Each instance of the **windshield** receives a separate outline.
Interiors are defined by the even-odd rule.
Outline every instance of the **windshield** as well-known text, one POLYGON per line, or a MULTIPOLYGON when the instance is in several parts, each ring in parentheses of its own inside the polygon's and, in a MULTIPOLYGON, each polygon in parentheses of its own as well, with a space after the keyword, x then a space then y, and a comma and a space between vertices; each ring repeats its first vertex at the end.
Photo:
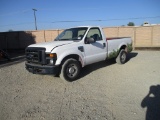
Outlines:
POLYGON ((73 40, 82 40, 84 35, 85 35, 85 31, 86 32, 88 28, 86 27, 81 27, 77 28, 73 28, 64 30, 60 35, 59 34, 55 40, 56 41, 60 41, 63 40, 61 41, 66 40, 64 41, 73 40))

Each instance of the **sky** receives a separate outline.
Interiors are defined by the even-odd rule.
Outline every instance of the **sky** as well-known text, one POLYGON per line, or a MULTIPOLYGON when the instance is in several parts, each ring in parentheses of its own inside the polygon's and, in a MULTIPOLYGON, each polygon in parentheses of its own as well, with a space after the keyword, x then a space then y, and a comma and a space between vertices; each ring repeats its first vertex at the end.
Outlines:
POLYGON ((59 29, 64 29, 70 27, 78 26, 93 25, 105 27, 112 27, 126 25, 130 22, 134 22, 136 26, 141 26, 144 22, 148 22, 152 24, 160 24, 160 0, 0 0, 0 32, 5 32, 10 30, 17 31, 22 31, 35 30, 34 11, 31 9, 37 9, 36 13, 35 11, 37 22, 37 26, 38 30, 59 29))

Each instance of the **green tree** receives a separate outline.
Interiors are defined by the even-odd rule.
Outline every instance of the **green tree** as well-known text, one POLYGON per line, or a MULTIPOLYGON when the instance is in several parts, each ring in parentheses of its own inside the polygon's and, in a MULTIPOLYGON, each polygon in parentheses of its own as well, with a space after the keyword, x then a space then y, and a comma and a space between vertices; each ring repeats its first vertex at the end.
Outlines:
POLYGON ((134 22, 130 22, 126 25, 131 26, 135 26, 134 22))
POLYGON ((8 32, 13 32, 13 30, 11 29, 9 29, 8 32))

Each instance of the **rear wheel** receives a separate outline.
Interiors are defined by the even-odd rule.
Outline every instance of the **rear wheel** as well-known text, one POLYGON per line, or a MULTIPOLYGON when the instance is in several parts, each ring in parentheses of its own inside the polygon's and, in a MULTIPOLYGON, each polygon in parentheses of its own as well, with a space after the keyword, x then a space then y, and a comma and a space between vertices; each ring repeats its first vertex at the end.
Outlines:
POLYGON ((119 54, 116 59, 116 62, 119 64, 124 64, 126 62, 127 58, 127 53, 123 48, 119 53, 119 54))
POLYGON ((60 78, 68 81, 72 81, 77 79, 80 73, 80 69, 81 69, 80 65, 78 61, 72 58, 68 59, 67 59, 62 66, 61 73, 60 74, 60 78))

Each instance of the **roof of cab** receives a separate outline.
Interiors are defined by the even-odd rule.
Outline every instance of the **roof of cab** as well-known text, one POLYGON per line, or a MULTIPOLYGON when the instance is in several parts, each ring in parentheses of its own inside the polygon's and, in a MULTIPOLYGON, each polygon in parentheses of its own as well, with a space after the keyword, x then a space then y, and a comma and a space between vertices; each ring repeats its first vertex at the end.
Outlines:
POLYGON ((99 26, 77 26, 75 27, 70 27, 73 28, 84 27, 89 27, 87 28, 96 27, 101 27, 99 26))

